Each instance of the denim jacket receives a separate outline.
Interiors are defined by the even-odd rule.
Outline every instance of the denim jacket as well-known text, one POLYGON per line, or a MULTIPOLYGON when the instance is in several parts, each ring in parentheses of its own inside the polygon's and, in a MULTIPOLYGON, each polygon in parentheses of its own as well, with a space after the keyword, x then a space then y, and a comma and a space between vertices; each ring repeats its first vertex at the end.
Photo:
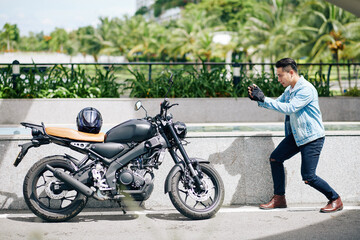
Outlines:
POLYGON ((287 87, 282 95, 275 100, 265 96, 264 102, 258 102, 258 105, 265 108, 275 110, 289 116, 290 120, 290 126, 285 123, 285 137, 292 133, 296 142, 297 146, 300 146, 325 136, 325 132, 320 111, 317 91, 314 86, 301 76, 290 93, 291 86, 287 87))

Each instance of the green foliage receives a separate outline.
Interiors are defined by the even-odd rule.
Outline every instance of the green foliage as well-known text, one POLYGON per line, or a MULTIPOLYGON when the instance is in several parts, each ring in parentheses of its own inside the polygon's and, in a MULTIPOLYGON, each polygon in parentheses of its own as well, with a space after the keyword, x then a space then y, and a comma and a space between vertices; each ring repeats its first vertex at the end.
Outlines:
POLYGON ((27 37, 20 37, 17 26, 6 22, 0 33, 0 51, 54 51, 74 55, 79 53, 93 56, 96 62, 100 55, 125 56, 130 61, 148 60, 157 61, 204 61, 224 61, 226 54, 230 51, 243 53, 241 60, 246 61, 252 60, 263 61, 268 60, 272 62, 284 57, 290 57, 308 62, 321 62, 349 60, 357 63, 360 58, 360 33, 360 20, 352 14, 324 0, 269 0, 265 1, 255 0, 156 0, 153 5, 139 10, 135 16, 121 18, 99 18, 100 22, 96 27, 86 26, 70 32, 57 28, 48 36, 32 33, 27 37), (142 15, 149 11, 158 16, 166 9, 184 5, 181 13, 182 17, 175 20, 159 22, 145 19, 142 15), (220 44, 213 41, 214 37, 224 31, 231 36, 231 40, 225 44, 220 44))
POLYGON ((0 31, 0 49, 6 49, 6 51, 10 51, 14 50, 14 46, 19 39, 20 35, 19 30, 16 24, 13 24, 5 23, 3 27, 2 31, 0 31))
MULTIPOLYGON (((225 97, 248 97, 247 87, 253 84, 258 85, 267 97, 278 97, 283 93, 284 89, 282 85, 278 83, 276 75, 265 72, 258 72, 253 69, 243 69, 240 74, 240 82, 234 87, 232 73, 228 72, 224 66, 209 67, 204 65, 200 66, 185 66, 178 68, 180 66, 173 66, 168 69, 163 70, 158 76, 153 76, 151 80, 147 79, 147 70, 140 68, 137 70, 129 70, 133 77, 126 80, 121 84, 117 81, 114 68, 110 68, 104 69, 100 67, 78 67, 74 69, 60 65, 50 68, 38 67, 35 65, 30 68, 23 67, 21 76, 16 79, 16 85, 13 89, 13 82, 10 67, 0 69, 0 98, 111 98, 118 97, 126 91, 131 97, 140 98, 160 98, 164 97, 169 87, 170 70, 173 75, 173 85, 167 97, 180 98, 202 98, 225 97)), ((320 96, 332 96, 324 76, 317 73, 313 76, 305 72, 301 74, 314 85, 320 96)), ((346 96, 359 96, 360 91, 356 86, 345 93, 346 96)))
POLYGON ((148 13, 149 11, 149 9, 145 6, 142 7, 135 12, 135 15, 144 15, 148 13))
MULTIPOLYGON (((277 79, 272 79, 270 75, 265 73, 261 74, 252 74, 249 76, 244 72, 241 73, 241 80, 238 85, 234 86, 232 74, 227 72, 225 68, 221 67, 216 67, 209 70, 204 66, 199 69, 193 68, 189 70, 182 69, 178 70, 172 70, 174 82, 168 97, 195 98, 220 97, 248 97, 247 87, 252 84, 257 84, 264 92, 268 97, 275 97, 280 95, 284 89, 277 81, 277 79)), ((169 77, 169 72, 163 72, 161 75, 154 79, 148 80, 143 73, 136 71, 131 71, 131 72, 135 78, 126 80, 127 84, 126 89, 131 89, 130 97, 143 98, 159 98, 164 97, 169 85, 168 81, 169 77)))
POLYGON ((169 8, 181 7, 186 5, 188 1, 180 0, 156 0, 153 6, 154 12, 154 16, 157 17, 161 15, 163 11, 164 10, 171 9, 169 8))
POLYGON ((49 49, 49 45, 48 41, 45 41, 44 38, 45 37, 43 33, 42 32, 37 34, 31 32, 30 31, 29 36, 24 36, 20 38, 19 46, 19 50, 22 51, 45 51, 49 49))
POLYGON ((358 87, 356 86, 352 88, 351 88, 344 93, 345 96, 360 97, 360 89, 356 88, 358 87))
POLYGON ((13 86, 13 82, 10 67, 2 69, 0 76, 0 98, 109 98, 120 97, 119 88, 122 85, 116 82, 116 78, 112 69, 105 70, 95 66, 95 72, 93 75, 87 74, 87 71, 79 66, 75 70, 61 65, 50 68, 43 71, 34 64, 34 67, 28 68, 24 68, 21 76, 16 78, 15 89, 13 86))
POLYGON ((308 73, 309 72, 306 72, 302 74, 304 77, 306 79, 314 85, 314 86, 317 90, 320 97, 327 97, 332 96, 332 92, 331 92, 329 87, 327 83, 326 82, 325 74, 320 75, 318 72, 316 72, 314 77, 309 76, 308 73))

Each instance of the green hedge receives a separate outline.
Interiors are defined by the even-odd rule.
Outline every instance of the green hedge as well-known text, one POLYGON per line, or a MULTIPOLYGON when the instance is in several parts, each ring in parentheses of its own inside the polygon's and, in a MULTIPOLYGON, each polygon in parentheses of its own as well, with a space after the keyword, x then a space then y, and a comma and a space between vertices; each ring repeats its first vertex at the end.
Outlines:
POLYGON ((95 98, 120 97, 120 93, 119 89, 121 84, 117 83, 115 75, 111 69, 106 70, 101 67, 96 66, 90 71, 80 67, 73 69, 59 65, 44 70, 35 66, 30 68, 23 69, 22 74, 16 78, 16 84, 14 87, 11 72, 11 67, 3 68, 0 73, 0 98, 95 98), (93 74, 89 74, 86 72, 94 72, 93 74))
MULTIPOLYGON (((11 67, 4 68, 0 69, 0 98, 118 98, 122 94, 130 94, 130 97, 141 98, 160 98, 164 97, 169 85, 168 81, 171 71, 174 75, 173 79, 174 83, 172 88, 168 96, 182 98, 237 97, 247 97, 247 87, 252 84, 257 84, 264 92, 266 96, 273 97, 279 96, 284 90, 282 86, 272 74, 262 72, 248 71, 241 72, 239 85, 234 86, 232 73, 228 72, 224 66, 216 67, 201 66, 165 69, 158 76, 153 76, 151 80, 147 79, 147 71, 137 70, 129 70, 132 76, 123 83, 118 83, 119 76, 115 76, 116 68, 109 68, 105 69, 100 66, 78 66, 73 69, 60 65, 49 68, 38 68, 35 64, 33 68, 22 68, 22 75, 16 79, 16 85, 14 89, 11 74, 11 67)), ((326 83, 324 75, 315 74, 315 77, 309 77, 306 73, 302 73, 317 89, 320 96, 332 96, 326 83)), ((359 96, 359 90, 355 88, 347 92, 347 96, 359 96)))
MULTIPOLYGON (((277 82, 277 78, 268 73, 252 73, 248 74, 243 71, 240 75, 240 82, 235 86, 233 83, 233 75, 227 71, 224 67, 218 67, 207 70, 205 66, 199 69, 195 68, 188 70, 170 70, 174 75, 173 79, 174 83, 168 97, 189 98, 224 97, 248 97, 247 87, 253 84, 258 85, 263 91, 266 96, 272 97, 276 97, 282 94, 284 90, 283 86, 277 82)), ((126 80, 126 90, 130 90, 130 97, 143 98, 160 98, 164 96, 169 86, 168 80, 170 75, 169 71, 165 71, 157 77, 150 80, 146 79, 144 73, 137 71, 131 71, 134 78, 126 80)), ((318 90, 320 96, 330 96, 331 94, 323 76, 316 75, 310 79, 307 73, 302 73, 318 90)))

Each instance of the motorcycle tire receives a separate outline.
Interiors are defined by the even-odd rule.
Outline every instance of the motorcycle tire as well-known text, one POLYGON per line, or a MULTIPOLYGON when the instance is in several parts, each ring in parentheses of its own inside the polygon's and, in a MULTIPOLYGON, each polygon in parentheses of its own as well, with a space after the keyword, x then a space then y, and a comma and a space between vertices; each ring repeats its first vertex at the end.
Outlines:
POLYGON ((42 159, 33 165, 25 177, 23 187, 24 198, 27 205, 32 212, 43 220, 51 222, 57 222, 66 221, 74 217, 81 212, 81 211, 85 206, 87 202, 87 197, 79 192, 66 186, 66 190, 62 190, 61 187, 62 182, 54 176, 52 172, 45 167, 47 164, 55 168, 71 174, 74 170, 71 161, 63 156, 50 156, 42 159))
POLYGON ((190 187, 187 183, 185 173, 180 170, 175 174, 171 180, 171 188, 169 192, 169 196, 175 208, 183 215, 191 219, 195 220, 206 219, 210 218, 216 214, 220 208, 223 202, 224 198, 224 186, 221 178, 217 172, 213 167, 208 164, 199 164, 203 175, 201 179, 202 182, 205 187, 205 190, 199 191, 196 190, 195 186, 190 187))

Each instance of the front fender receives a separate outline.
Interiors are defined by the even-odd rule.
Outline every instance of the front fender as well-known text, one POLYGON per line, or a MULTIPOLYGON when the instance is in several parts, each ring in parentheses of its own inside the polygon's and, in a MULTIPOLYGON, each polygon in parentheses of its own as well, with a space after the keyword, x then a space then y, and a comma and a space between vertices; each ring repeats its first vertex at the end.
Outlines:
MULTIPOLYGON (((172 169, 170 171, 166 178, 165 182, 164 191, 166 195, 170 190, 171 188, 171 180, 177 172, 182 171, 184 171, 184 165, 183 163, 179 163, 175 165, 174 165, 172 169)), ((204 163, 209 164, 210 162, 203 159, 197 158, 192 158, 190 159, 192 164, 196 163, 196 164, 200 163, 204 163)))
POLYGON ((210 164, 210 162, 200 158, 190 158, 191 162, 194 163, 203 163, 210 164))
POLYGON ((174 165, 168 174, 166 178, 165 183, 164 190, 166 195, 170 190, 171 188, 171 180, 177 172, 182 171, 184 171, 184 167, 182 163, 177 163, 179 164, 174 165))

